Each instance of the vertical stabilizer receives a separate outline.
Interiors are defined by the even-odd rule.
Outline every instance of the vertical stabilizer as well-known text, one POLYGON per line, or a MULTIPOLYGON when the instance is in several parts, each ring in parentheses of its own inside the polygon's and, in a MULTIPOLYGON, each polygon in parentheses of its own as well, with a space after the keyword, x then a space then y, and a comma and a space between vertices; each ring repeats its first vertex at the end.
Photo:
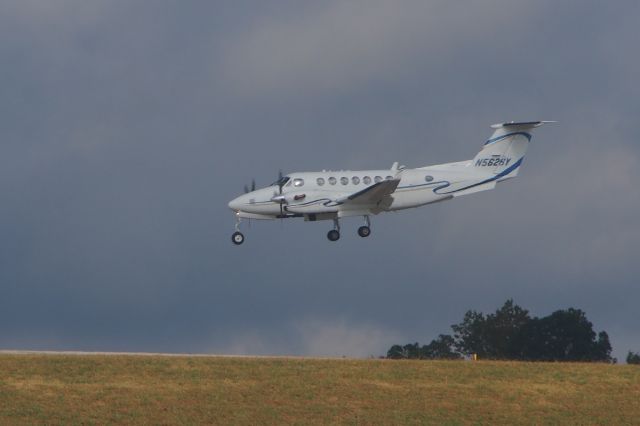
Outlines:
POLYGON ((488 174, 496 175, 500 180, 516 176, 524 158, 529 142, 532 138, 531 131, 535 128, 550 121, 534 121, 532 122, 512 122, 492 125, 494 132, 491 136, 485 143, 482 149, 472 161, 473 167, 488 174))

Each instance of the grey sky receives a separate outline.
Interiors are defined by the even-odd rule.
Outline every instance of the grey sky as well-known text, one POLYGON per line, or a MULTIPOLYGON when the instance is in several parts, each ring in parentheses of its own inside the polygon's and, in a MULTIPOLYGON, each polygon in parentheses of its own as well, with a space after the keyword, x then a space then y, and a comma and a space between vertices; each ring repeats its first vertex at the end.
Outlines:
POLYGON ((494 310, 509 297, 539 316, 571 306, 585 310, 597 329, 609 331, 616 357, 640 349, 638 265, 640 189, 638 127, 640 61, 636 54, 638 2, 461 2, 385 1, 261 2, 18 0, 0 4, 0 195, 0 348, 380 356, 394 343, 427 342, 460 320, 467 309, 494 310), (335 245, 325 239, 328 223, 254 222, 242 247, 232 246, 233 218, 226 205, 254 176, 261 186, 273 181, 279 171, 389 167, 394 160, 411 167, 472 158, 490 133, 489 124, 509 120, 552 119, 561 123, 537 130, 519 178, 490 192, 416 210, 373 217, 373 236, 365 240, 356 236, 357 219, 343 221, 343 238, 335 245))

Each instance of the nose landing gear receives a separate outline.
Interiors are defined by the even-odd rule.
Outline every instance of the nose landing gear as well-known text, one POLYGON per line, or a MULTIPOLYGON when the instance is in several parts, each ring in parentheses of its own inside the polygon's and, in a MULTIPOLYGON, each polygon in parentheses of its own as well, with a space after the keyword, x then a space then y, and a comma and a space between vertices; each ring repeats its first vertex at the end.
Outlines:
POLYGON ((243 243, 245 239, 244 235, 239 231, 240 224, 241 220, 237 212, 236 215, 235 231, 232 235, 231 239, 232 241, 235 245, 239 245, 243 243))
POLYGON ((243 234, 241 232, 237 231, 233 233, 231 238, 233 243, 237 245, 239 245, 243 243, 245 238, 243 234))

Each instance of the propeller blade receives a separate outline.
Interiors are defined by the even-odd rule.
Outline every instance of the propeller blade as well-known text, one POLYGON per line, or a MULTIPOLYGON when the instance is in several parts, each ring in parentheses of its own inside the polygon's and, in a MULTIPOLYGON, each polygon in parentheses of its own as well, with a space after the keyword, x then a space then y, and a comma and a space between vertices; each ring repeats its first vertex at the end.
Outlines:
MULTIPOLYGON (((283 188, 283 184, 282 180, 283 178, 283 174, 282 169, 279 169, 278 174, 278 179, 279 195, 282 195, 283 188)), ((283 209, 284 199, 281 198, 279 203, 280 205, 280 216, 283 216, 284 212, 283 209)))

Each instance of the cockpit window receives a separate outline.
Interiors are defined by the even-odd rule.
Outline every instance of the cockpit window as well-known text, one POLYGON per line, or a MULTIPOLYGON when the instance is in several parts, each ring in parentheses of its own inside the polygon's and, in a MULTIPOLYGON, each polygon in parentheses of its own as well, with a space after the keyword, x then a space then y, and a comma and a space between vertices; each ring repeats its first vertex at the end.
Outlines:
POLYGON ((302 187, 304 184, 304 180, 300 178, 295 178, 293 181, 293 186, 296 187, 302 187))
POLYGON ((282 177, 272 184, 272 186, 276 186, 275 185, 279 186, 283 186, 289 182, 290 180, 291 179, 287 176, 282 176, 282 177))

